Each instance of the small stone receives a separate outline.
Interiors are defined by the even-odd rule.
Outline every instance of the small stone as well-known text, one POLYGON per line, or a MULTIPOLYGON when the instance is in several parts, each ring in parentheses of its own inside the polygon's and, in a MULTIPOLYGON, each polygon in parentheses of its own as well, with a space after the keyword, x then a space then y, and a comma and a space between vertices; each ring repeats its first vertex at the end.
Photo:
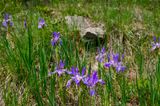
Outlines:
POLYGON ((92 39, 90 40, 94 39, 93 40, 98 38, 102 38, 103 40, 104 36, 104 32, 105 33, 103 29, 99 27, 93 27, 95 28, 90 27, 88 28, 87 28, 83 30, 80 31, 80 34, 82 38, 87 39, 92 39))
POLYGON ((67 26, 68 26, 69 30, 74 30, 76 28, 78 30, 79 30, 81 38, 84 39, 82 40, 86 42, 90 41, 88 42, 93 41, 97 41, 100 37, 100 39, 104 39, 104 35, 105 33, 104 29, 104 25, 99 23, 94 23, 90 20, 89 19, 82 16, 66 16, 65 18, 67 26))

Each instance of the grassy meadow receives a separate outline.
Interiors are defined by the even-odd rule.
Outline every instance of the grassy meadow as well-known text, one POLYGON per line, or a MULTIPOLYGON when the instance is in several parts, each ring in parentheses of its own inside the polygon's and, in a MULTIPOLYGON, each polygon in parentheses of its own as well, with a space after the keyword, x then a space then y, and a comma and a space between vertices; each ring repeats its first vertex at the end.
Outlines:
POLYGON ((159 106, 160 102, 160 0, 0 0, 0 81, 0 104, 6 106, 159 106), (77 29, 69 29, 65 21, 65 16, 74 16, 74 15, 86 17, 96 23, 102 22, 105 26, 105 33, 104 41, 96 44, 84 43, 77 29), (98 61, 99 57, 102 61, 98 61))

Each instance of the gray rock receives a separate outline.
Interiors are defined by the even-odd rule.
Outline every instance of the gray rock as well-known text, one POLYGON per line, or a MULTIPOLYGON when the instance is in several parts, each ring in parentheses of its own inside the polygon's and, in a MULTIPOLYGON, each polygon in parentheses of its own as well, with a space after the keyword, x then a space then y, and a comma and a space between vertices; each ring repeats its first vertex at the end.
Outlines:
POLYGON ((86 41, 91 41, 95 40, 94 41, 99 38, 103 39, 104 37, 105 32, 104 30, 104 26, 103 24, 99 24, 91 22, 90 20, 81 16, 67 16, 65 17, 66 23, 67 25, 70 30, 74 30, 75 28, 80 31, 80 34, 81 38, 82 38, 86 41))
POLYGON ((85 18, 81 16, 66 16, 65 19, 69 29, 71 30, 75 29, 75 28, 79 30, 89 27, 89 24, 85 18))
POLYGON ((94 40, 98 38, 102 38, 103 40, 104 36, 104 32, 105 33, 103 29, 99 27, 88 27, 90 28, 82 29, 80 32, 80 34, 82 38, 87 39, 91 39, 92 40, 93 39, 94 40))

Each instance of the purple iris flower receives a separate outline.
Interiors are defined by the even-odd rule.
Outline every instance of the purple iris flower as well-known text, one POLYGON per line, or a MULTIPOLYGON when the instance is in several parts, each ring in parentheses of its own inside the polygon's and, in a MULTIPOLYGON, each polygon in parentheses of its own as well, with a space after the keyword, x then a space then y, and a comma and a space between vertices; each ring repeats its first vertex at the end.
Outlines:
POLYGON ((13 23, 11 19, 12 19, 11 15, 10 15, 6 13, 4 16, 4 21, 2 23, 3 26, 7 28, 9 26, 11 26, 12 28, 13 24, 13 23))
POLYGON ((66 86, 67 88, 70 87, 70 86, 73 80, 77 85, 79 85, 82 80, 86 77, 85 74, 86 70, 85 66, 82 70, 82 71, 81 75, 77 67, 75 68, 76 67, 72 67, 70 72, 67 73, 73 76, 71 77, 70 81, 69 79, 66 86))
POLYGON ((154 43, 153 41, 152 44, 151 52, 152 51, 153 51, 158 48, 160 48, 160 38, 159 36, 159 40, 158 42, 155 35, 153 38, 154 43))
POLYGON ((104 47, 100 50, 98 47, 98 53, 100 53, 96 56, 96 60, 99 62, 103 62, 105 57, 106 51, 104 47))
POLYGON ((95 87, 97 83, 101 83, 103 85, 106 83, 101 79, 98 78, 97 71, 95 71, 92 73, 93 74, 83 79, 84 84, 86 84, 90 89, 90 95, 93 96, 95 95, 95 87))
POLYGON ((126 68, 127 67, 123 66, 121 62, 118 62, 117 66, 116 67, 116 71, 118 72, 122 71, 123 72, 126 68))
POLYGON ((45 25, 45 20, 43 18, 39 18, 38 29, 39 29, 43 28, 46 24, 45 25))
POLYGON ((49 72, 48 75, 51 76, 51 75, 56 73, 60 76, 66 72, 67 72, 67 69, 64 68, 65 64, 64 63, 61 59, 60 62, 56 67, 54 72, 49 72))
POLYGON ((60 37, 60 33, 58 32, 53 32, 52 36, 53 34, 53 36, 51 40, 52 47, 53 45, 54 47, 57 43, 60 37))
MULTIPOLYGON (((122 61, 121 63, 119 54, 110 54, 112 55, 108 54, 108 63, 107 61, 104 65, 104 67, 108 68, 113 67, 115 68, 117 72, 123 71, 127 68, 124 66, 123 67, 122 61)), ((124 55, 122 55, 122 60, 124 57, 124 55)))

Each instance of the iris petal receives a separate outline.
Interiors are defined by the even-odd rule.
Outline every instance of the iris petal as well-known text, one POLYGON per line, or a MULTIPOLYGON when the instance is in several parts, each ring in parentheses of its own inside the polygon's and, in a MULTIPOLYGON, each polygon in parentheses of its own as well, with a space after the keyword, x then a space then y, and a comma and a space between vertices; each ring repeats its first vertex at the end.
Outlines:
POLYGON ((95 95, 95 89, 91 88, 93 89, 90 89, 90 95, 93 96, 95 95))
POLYGON ((71 78, 70 81, 69 79, 66 85, 67 88, 69 88, 71 84, 72 80, 71 78))

